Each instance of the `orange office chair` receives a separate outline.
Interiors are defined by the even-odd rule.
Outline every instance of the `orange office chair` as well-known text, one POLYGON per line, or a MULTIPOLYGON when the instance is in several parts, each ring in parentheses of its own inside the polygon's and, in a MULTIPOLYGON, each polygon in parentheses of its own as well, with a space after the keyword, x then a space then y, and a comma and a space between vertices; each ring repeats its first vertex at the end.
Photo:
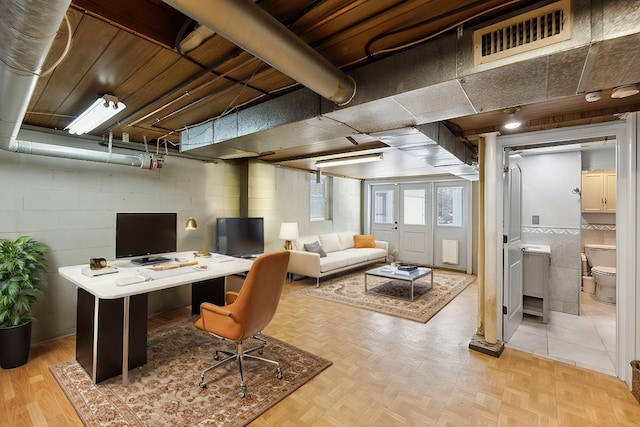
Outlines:
POLYGON ((244 382, 243 369, 243 359, 248 358, 270 363, 276 365, 276 375, 278 379, 282 379, 282 371, 278 362, 251 354, 258 350, 260 355, 268 342, 262 338, 257 336, 272 319, 276 311, 285 281, 290 254, 287 250, 261 255, 253 263, 239 293, 227 292, 226 299, 226 305, 221 307, 207 302, 201 303, 201 313, 194 321, 194 326, 219 338, 236 341, 236 352, 232 352, 220 350, 215 351, 214 360, 218 360, 220 352, 228 356, 202 372, 199 384, 200 388, 206 388, 205 373, 230 361, 237 360, 240 376, 240 396, 245 397, 247 388, 244 382), (251 337, 261 340, 261 344, 248 350, 243 350, 243 342, 251 337))

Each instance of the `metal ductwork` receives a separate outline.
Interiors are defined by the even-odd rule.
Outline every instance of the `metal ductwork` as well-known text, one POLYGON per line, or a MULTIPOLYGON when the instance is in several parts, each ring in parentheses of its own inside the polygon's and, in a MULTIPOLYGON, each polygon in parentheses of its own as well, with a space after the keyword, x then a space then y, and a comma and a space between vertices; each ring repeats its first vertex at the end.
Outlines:
POLYGON ((355 81, 337 68, 260 7, 249 0, 163 0, 168 4, 242 48, 323 97, 342 105, 349 103, 355 95, 356 89, 355 81))
POLYGON ((473 181, 478 180, 478 170, 474 165, 477 159, 476 154, 463 143, 457 140, 454 134, 441 123, 436 122, 374 133, 370 135, 376 137, 386 144, 408 154, 421 159, 426 163, 437 168, 443 172, 458 176, 465 179, 473 181))
POLYGON ((99 162, 106 163, 137 167, 144 169, 154 170, 162 167, 163 159, 149 153, 145 153, 136 155, 129 155, 83 149, 65 146, 47 144, 43 143, 15 140, 12 151, 27 154, 34 154, 51 157, 99 162))
POLYGON ((117 154, 35 142, 20 141, 16 139, 29 103, 49 50, 54 40, 71 0, 10 0, 3 3, 4 12, 0 17, 0 91, 2 98, 0 105, 0 149, 12 152, 125 165, 149 169, 155 169, 162 166, 162 160, 149 154, 131 155, 117 154))

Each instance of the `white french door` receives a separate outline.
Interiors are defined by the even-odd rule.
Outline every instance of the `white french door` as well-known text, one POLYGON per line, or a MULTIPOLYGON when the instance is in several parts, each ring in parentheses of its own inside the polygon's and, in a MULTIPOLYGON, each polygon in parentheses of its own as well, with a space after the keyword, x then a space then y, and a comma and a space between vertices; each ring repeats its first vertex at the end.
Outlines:
POLYGON ((372 186, 371 195, 371 230, 376 239, 389 242, 389 252, 394 258, 403 262, 425 265, 432 265, 433 255, 433 247, 431 243, 432 225, 432 215, 430 206, 431 194, 431 183, 408 183, 407 184, 385 185, 378 185, 372 186))
POLYGON ((470 246, 471 226, 471 196, 470 183, 463 180, 444 180, 390 184, 372 184, 370 188, 370 229, 376 239, 389 242, 389 252, 394 259, 402 262, 467 271, 471 273, 471 250, 470 246))
POLYGON ((398 259, 404 262, 425 265, 433 265, 432 222, 431 193, 432 184, 428 183, 399 184, 399 211, 400 215, 398 223, 398 259))
POLYGON ((371 192, 371 232, 376 240, 386 241, 389 245, 389 254, 393 254, 398 249, 398 219, 399 205, 397 201, 398 197, 398 185, 377 185, 372 187, 371 192))

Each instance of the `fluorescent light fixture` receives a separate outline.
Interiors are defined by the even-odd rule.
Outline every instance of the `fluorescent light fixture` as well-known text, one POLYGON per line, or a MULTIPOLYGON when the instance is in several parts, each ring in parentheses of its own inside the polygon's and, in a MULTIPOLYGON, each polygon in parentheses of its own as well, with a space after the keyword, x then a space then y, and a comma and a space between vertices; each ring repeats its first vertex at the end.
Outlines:
POLYGON ((363 156, 338 158, 329 160, 321 160, 316 162, 316 167, 327 167, 343 165, 372 162, 384 159, 382 153, 375 153, 377 154, 361 155, 363 156))
POLYGON ((118 100, 115 96, 109 95, 105 95, 99 98, 85 111, 72 122, 66 129, 72 134, 80 135, 89 132, 112 117, 126 108, 126 105, 118 100))

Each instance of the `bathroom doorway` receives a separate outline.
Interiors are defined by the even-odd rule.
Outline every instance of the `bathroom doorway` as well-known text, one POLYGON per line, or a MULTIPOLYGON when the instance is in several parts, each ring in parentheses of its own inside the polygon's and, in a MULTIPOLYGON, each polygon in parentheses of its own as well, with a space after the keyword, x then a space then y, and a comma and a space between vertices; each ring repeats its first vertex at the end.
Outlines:
MULTIPOLYGON (((590 243, 604 243, 603 228, 610 233, 607 244, 615 244, 615 213, 600 214, 582 213, 582 172, 604 169, 615 170, 615 141, 608 139, 575 143, 552 144, 542 147, 509 150, 509 162, 520 165, 523 171, 522 214, 522 240, 525 245, 542 245, 551 249, 548 283, 547 302, 549 308, 548 323, 543 323, 541 316, 524 315, 522 322, 508 342, 508 346, 615 376, 616 316, 615 306, 601 301, 582 289, 583 273, 581 254, 584 250, 584 234, 590 243)), ((523 277, 525 284, 529 278, 523 277)))
MULTIPOLYGON (((501 229, 503 220, 502 209, 504 203, 502 178, 502 169, 497 161, 505 148, 564 142, 577 142, 607 138, 616 141, 617 205, 616 212, 616 278, 618 285, 616 289, 616 335, 615 356, 616 376, 627 383, 631 387, 632 374, 629 362, 637 358, 638 344, 636 339, 640 327, 635 321, 639 308, 640 285, 637 281, 639 269, 637 258, 640 253, 640 245, 637 240, 640 225, 637 221, 640 181, 637 174, 638 142, 640 138, 640 112, 633 112, 625 115, 621 120, 605 123, 501 136, 487 135, 486 158, 488 182, 492 183, 490 190, 485 184, 485 190, 497 199, 496 208, 486 207, 490 230, 501 229)), ((502 274, 503 262, 498 250, 502 248, 499 243, 487 242, 489 250, 496 249, 496 257, 487 258, 487 270, 497 275, 497 283, 503 284, 504 278, 502 274)), ((498 321, 497 328, 498 339, 502 339, 502 320, 500 315, 503 301, 502 286, 499 286, 495 309, 498 321)))

